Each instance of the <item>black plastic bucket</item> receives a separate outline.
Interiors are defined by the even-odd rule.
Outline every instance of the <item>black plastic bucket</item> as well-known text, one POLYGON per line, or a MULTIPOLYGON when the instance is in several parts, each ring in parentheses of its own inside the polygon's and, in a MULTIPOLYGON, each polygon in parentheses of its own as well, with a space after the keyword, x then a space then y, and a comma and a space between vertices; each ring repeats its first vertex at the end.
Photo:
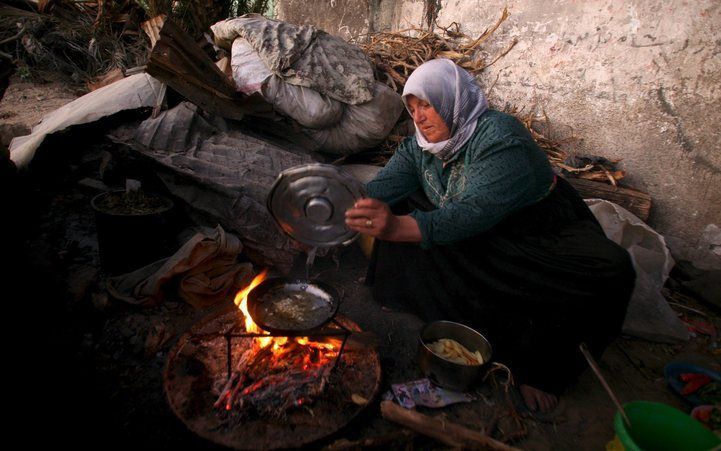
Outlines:
POLYGON ((124 195, 124 191, 115 191, 99 194, 90 201, 95 213, 100 259, 102 268, 107 275, 116 275, 130 272, 171 254, 174 241, 170 218, 170 214, 174 204, 170 199, 164 197, 147 195, 157 201, 158 205, 150 211, 132 212, 121 212, 113 211, 103 208, 104 201, 110 196, 124 195))

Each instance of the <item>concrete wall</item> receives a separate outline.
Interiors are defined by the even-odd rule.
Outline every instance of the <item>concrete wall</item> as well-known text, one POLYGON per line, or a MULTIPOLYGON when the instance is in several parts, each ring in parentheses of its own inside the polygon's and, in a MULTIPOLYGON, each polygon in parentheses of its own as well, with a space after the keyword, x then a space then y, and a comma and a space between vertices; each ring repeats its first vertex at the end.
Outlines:
POLYGON ((346 39, 368 33, 373 27, 373 19, 372 8, 375 3, 371 0, 276 0, 275 15, 278 19, 297 24, 312 24, 329 33, 346 39))
MULTIPOLYGON (((721 76, 721 1, 627 0, 546 1, 528 0, 442 0, 437 22, 444 26, 456 20, 467 35, 477 35, 496 21, 505 5, 512 14, 483 49, 491 56, 507 46, 515 37, 519 41, 514 50, 482 73, 480 83, 488 88, 491 103, 502 108, 508 105, 545 110, 557 131, 570 131, 583 141, 572 147, 581 152, 621 159, 628 176, 624 183, 650 193, 654 201, 650 224, 665 235, 676 255, 704 260, 705 266, 721 266, 721 76)), ((279 0, 277 10, 282 18, 292 21, 295 17, 320 26, 328 22, 327 31, 343 36, 346 29, 399 29, 422 24, 424 2, 420 0, 305 1, 279 0), (296 16, 290 7, 302 4, 306 13, 296 16)))

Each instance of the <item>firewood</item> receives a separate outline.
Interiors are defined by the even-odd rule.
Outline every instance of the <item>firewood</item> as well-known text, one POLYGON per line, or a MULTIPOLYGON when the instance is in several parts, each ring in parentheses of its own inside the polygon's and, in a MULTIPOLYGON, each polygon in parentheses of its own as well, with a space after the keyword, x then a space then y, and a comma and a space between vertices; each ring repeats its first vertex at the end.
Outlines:
POLYGON ((328 366, 307 371, 295 369, 266 376, 243 389, 236 402, 240 408, 251 405, 262 414, 270 416, 279 417, 291 408, 307 404, 320 395, 324 391, 327 380, 328 366))
POLYGON ((225 385, 213 406, 214 409, 231 410, 235 408, 242 410, 247 407, 251 407, 261 415, 279 417, 291 408, 309 403, 323 393, 334 360, 322 361, 319 349, 301 344, 295 341, 288 341, 277 350, 272 346, 260 347, 253 345, 243 351, 229 380, 225 385), (313 368, 306 368, 309 361, 313 368))
POLYGON ((245 375, 241 374, 236 382, 234 387, 229 393, 227 397, 226 405, 225 406, 226 410, 230 410, 235 402, 237 397, 239 393, 244 387, 246 379, 245 375))
POLYGON ((578 178, 567 178, 566 180, 576 189, 583 198, 601 198, 616 203, 632 213, 645 222, 649 215, 651 207, 651 197, 646 193, 629 188, 615 187, 606 183, 578 178))
POLYGON ((237 381, 239 376, 236 371, 228 380, 214 404, 213 407, 215 409, 219 408, 225 404, 229 398, 231 392, 234 386, 237 381))
POLYGON ((497 440, 444 419, 425 415, 413 410, 408 410, 390 401, 381 401, 381 412, 383 417, 417 432, 435 439, 449 446, 476 449, 483 449, 505 451, 518 450, 497 440))

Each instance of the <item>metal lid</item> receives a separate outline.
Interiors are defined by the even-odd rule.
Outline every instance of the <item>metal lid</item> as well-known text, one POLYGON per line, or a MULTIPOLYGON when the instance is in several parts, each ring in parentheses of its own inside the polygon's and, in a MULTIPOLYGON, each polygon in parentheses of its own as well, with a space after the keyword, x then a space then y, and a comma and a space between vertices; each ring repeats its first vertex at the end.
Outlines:
POLYGON ((345 211, 352 207, 356 201, 364 196, 363 184, 336 166, 325 164, 310 164, 293 167, 281 172, 270 191, 267 200, 267 207, 274 219, 285 233, 295 240, 308 245, 323 247, 349 243, 357 237, 357 232, 347 229, 345 225, 345 211))

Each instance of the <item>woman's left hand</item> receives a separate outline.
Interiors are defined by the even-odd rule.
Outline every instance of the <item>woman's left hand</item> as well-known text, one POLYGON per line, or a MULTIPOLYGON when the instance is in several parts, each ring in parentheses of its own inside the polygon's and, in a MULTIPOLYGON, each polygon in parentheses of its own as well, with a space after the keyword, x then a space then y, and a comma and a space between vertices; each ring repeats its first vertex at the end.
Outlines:
POLYGON ((398 223, 398 218, 392 214, 389 206, 385 203, 376 199, 366 198, 360 200, 355 203, 353 208, 349 209, 345 214, 345 218, 346 226, 350 229, 364 234, 383 239, 393 236, 398 223))

